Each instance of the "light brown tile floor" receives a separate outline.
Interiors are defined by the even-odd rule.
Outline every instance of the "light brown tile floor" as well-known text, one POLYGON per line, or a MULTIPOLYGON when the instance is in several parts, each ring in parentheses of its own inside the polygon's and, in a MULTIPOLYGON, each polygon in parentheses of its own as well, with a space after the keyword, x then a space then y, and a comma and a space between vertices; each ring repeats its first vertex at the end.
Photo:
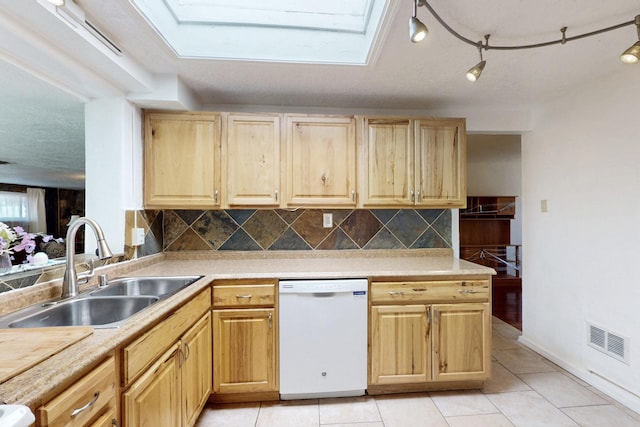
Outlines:
POLYGON ((255 403, 217 405, 209 404, 202 413, 196 427, 455 427, 576 427, 640 427, 640 415, 614 401, 542 357, 517 343, 520 331, 494 317, 492 379, 486 383, 482 390, 418 393, 386 396, 255 403))

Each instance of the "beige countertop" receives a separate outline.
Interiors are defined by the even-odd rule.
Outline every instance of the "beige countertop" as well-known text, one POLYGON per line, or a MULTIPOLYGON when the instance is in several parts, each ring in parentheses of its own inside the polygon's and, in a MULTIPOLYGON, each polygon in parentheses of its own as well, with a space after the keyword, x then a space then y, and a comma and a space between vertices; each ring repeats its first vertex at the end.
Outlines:
MULTIPOLYGON (((109 278, 129 276, 182 275, 204 275, 202 279, 174 295, 153 305, 130 318, 118 329, 95 329, 93 334, 12 379, 0 384, 0 403, 23 404, 35 408, 41 405, 43 396, 102 360, 119 346, 132 340, 150 325, 163 319, 171 312, 210 285, 212 280, 223 279, 275 278, 282 279, 309 279, 359 277, 408 277, 462 275, 474 276, 496 274, 492 269, 454 258, 450 250, 427 249, 399 251, 328 251, 319 253, 265 252, 182 252, 162 254, 104 267, 96 270, 96 274, 107 274, 109 278)), ((59 294, 61 284, 59 280, 51 283, 34 286, 28 289, 0 294, 0 306, 9 307, 13 310, 49 299, 59 294)), ((96 286, 95 276, 85 288, 96 286)))

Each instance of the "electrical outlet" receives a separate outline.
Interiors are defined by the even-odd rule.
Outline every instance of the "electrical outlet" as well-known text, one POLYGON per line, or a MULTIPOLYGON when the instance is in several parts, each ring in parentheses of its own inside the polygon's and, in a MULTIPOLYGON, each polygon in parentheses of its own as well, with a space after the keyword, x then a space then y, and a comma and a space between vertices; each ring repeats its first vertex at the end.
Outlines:
POLYGON ((323 213, 323 228, 332 228, 333 226, 333 222, 332 213, 323 213))
POLYGON ((132 228, 131 231, 131 246, 139 246, 144 244, 145 238, 145 232, 144 228, 132 228))

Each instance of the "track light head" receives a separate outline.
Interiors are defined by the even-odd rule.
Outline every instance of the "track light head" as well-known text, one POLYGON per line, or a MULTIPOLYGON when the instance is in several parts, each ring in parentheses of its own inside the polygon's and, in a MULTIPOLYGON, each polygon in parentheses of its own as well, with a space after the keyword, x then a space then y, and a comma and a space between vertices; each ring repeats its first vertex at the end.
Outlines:
POLYGON ((469 81, 474 82, 479 79, 484 68, 486 64, 486 62, 487 61, 483 60, 467 71, 466 76, 466 77, 469 81))
POLYGON ((624 62, 630 64, 634 64, 640 62, 640 40, 633 45, 621 54, 620 59, 624 62))
POLYGON ((415 43, 422 41, 426 36, 428 34, 428 30, 426 26, 416 17, 412 16, 409 21, 409 33, 411 41, 415 43))
POLYGON ((64 0, 49 0, 47 1, 55 6, 59 7, 64 6, 64 0))
POLYGON ((639 41, 634 44, 629 48, 621 54, 620 59, 624 62, 630 64, 634 64, 640 62, 640 15, 637 15, 634 20, 634 24, 635 24, 637 28, 638 38, 639 41))

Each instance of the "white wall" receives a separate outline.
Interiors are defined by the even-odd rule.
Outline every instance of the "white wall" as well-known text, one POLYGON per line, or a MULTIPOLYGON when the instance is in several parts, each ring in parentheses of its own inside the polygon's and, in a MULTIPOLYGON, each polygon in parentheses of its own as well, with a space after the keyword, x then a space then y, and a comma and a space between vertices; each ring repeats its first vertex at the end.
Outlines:
MULTIPOLYGON (((85 107, 86 205, 86 216, 96 220, 103 230, 108 243, 115 254, 124 253, 125 222, 125 210, 138 208, 142 205, 141 190, 141 157, 142 149, 139 110, 123 98, 102 98, 88 103, 85 107)), ((86 241, 85 251, 92 254, 96 247, 93 233, 85 231, 86 241)))
POLYGON ((640 286, 636 276, 637 266, 640 261, 640 137, 637 130, 640 119, 640 77, 638 68, 621 65, 621 70, 535 112, 532 119, 532 132, 523 135, 523 249, 527 272, 523 276, 523 331, 522 342, 538 350, 557 363, 636 410, 640 411, 640 286), (592 322, 617 334, 630 338, 630 365, 620 362, 587 346, 587 322, 592 322), (539 202, 548 199, 548 213, 542 213, 539 202))

